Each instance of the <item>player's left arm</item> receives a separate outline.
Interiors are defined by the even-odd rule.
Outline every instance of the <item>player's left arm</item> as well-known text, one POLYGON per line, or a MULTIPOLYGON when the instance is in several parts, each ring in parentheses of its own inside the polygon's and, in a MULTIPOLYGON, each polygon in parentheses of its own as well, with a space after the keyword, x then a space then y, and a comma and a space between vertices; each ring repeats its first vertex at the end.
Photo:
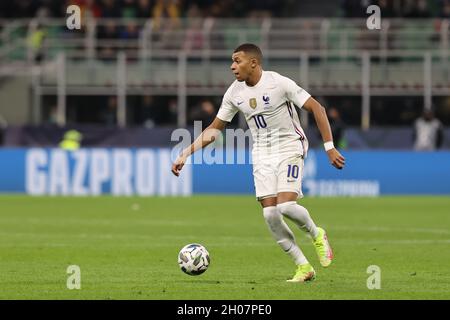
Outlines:
POLYGON ((320 132, 325 145, 327 150, 327 154, 332 165, 338 169, 342 169, 345 165, 345 159, 333 145, 333 138, 331 129, 329 121, 326 112, 325 108, 316 100, 311 97, 306 100, 303 106, 304 109, 312 113, 313 113, 317 126, 320 132))

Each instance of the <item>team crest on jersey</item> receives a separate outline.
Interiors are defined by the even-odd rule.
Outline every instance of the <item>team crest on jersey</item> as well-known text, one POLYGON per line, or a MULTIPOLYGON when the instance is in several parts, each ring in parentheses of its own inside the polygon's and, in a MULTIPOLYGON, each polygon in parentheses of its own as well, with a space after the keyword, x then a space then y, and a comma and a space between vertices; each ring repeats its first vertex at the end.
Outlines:
POLYGON ((249 104, 251 108, 255 109, 257 106, 257 102, 256 98, 252 98, 249 100, 249 104))
POLYGON ((270 97, 266 94, 263 95, 263 100, 265 105, 269 105, 270 97))

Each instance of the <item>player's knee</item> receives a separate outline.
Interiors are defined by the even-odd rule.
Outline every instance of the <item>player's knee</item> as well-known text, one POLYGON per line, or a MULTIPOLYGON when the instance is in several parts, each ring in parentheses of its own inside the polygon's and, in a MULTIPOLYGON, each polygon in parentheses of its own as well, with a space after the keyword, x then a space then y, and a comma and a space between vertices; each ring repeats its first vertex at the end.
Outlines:
POLYGON ((281 216, 277 209, 277 207, 273 206, 269 206, 271 207, 267 207, 263 208, 263 212, 264 218, 269 225, 271 225, 280 221, 281 220, 281 216))
POLYGON ((277 204, 277 210, 283 215, 289 215, 290 211, 291 213, 293 209, 297 203, 294 201, 287 201, 289 202, 280 203, 282 204, 277 204))

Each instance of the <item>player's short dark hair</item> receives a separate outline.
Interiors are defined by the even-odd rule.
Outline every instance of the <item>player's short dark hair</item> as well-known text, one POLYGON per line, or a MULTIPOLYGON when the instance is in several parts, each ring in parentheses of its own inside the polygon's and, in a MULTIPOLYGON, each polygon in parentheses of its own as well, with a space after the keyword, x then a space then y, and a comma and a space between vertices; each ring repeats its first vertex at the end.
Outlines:
POLYGON ((262 61, 263 57, 262 52, 260 48, 254 44, 249 43, 245 43, 238 46, 234 51, 234 53, 242 51, 243 52, 247 54, 253 55, 258 61, 260 64, 262 61))

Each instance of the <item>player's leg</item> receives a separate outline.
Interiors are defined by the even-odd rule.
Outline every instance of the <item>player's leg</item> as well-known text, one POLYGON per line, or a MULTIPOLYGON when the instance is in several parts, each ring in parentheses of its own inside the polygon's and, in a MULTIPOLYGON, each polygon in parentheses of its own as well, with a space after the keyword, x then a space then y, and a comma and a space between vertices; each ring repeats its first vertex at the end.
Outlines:
POLYGON ((295 156, 288 157, 279 163, 279 167, 277 184, 278 182, 277 195, 277 207, 281 214, 292 220, 299 228, 309 233, 312 238, 316 238, 318 234, 318 230, 307 209, 302 206, 297 204, 296 199, 303 196, 301 189, 304 163, 303 157, 300 155, 293 155, 295 156))
MULTIPOLYGON (((305 257, 300 261, 296 261, 297 269, 292 279, 286 281, 291 282, 303 282, 316 279, 315 278, 315 270, 305 257)), ((276 211, 278 216, 282 219, 283 215, 281 211, 279 210, 278 203, 280 201, 277 196, 276 200, 277 206, 274 211, 276 211)), ((281 194, 282 198, 283 197, 287 196, 285 194, 281 194)), ((297 196, 297 194, 294 195, 297 196)), ((284 220, 283 223, 285 223, 284 220)), ((294 235, 291 236, 294 237, 294 235)))
POLYGON ((316 226, 309 214, 308 210, 296 202, 298 195, 294 192, 280 192, 277 197, 277 207, 281 214, 287 217, 295 223, 301 229, 309 233, 311 237, 321 264, 322 266, 326 267, 331 264, 333 257, 332 249, 329 243, 327 235, 324 229, 316 226))
POLYGON ((279 167, 278 180, 277 207, 281 214, 291 220, 301 229, 309 233, 312 239, 322 266, 326 267, 330 265, 333 257, 332 250, 327 238, 326 232, 321 228, 316 226, 307 209, 297 203, 296 199, 303 196, 301 189, 301 180, 303 173, 303 158, 296 156, 287 159, 281 162, 279 167))
POLYGON ((299 228, 308 233, 314 239, 318 236, 319 232, 317 227, 306 208, 302 206, 297 203, 298 193, 294 192, 281 192, 277 194, 277 207, 281 214, 285 216, 294 222, 299 228))
POLYGON ((263 208, 263 212, 264 218, 269 229, 272 235, 277 242, 280 246, 294 261, 298 265, 309 263, 301 250, 298 246, 297 246, 294 235, 284 220, 282 216, 276 207, 277 201, 277 197, 270 197, 266 198, 263 198, 259 200, 263 208))
POLYGON ((277 200, 276 196, 277 188, 277 175, 272 163, 260 163, 256 165, 255 164, 253 172, 256 194, 258 200, 263 208, 263 215, 266 223, 273 237, 284 251, 292 258, 297 265, 308 263, 304 255, 296 243, 294 235, 284 220, 277 208, 277 200))

